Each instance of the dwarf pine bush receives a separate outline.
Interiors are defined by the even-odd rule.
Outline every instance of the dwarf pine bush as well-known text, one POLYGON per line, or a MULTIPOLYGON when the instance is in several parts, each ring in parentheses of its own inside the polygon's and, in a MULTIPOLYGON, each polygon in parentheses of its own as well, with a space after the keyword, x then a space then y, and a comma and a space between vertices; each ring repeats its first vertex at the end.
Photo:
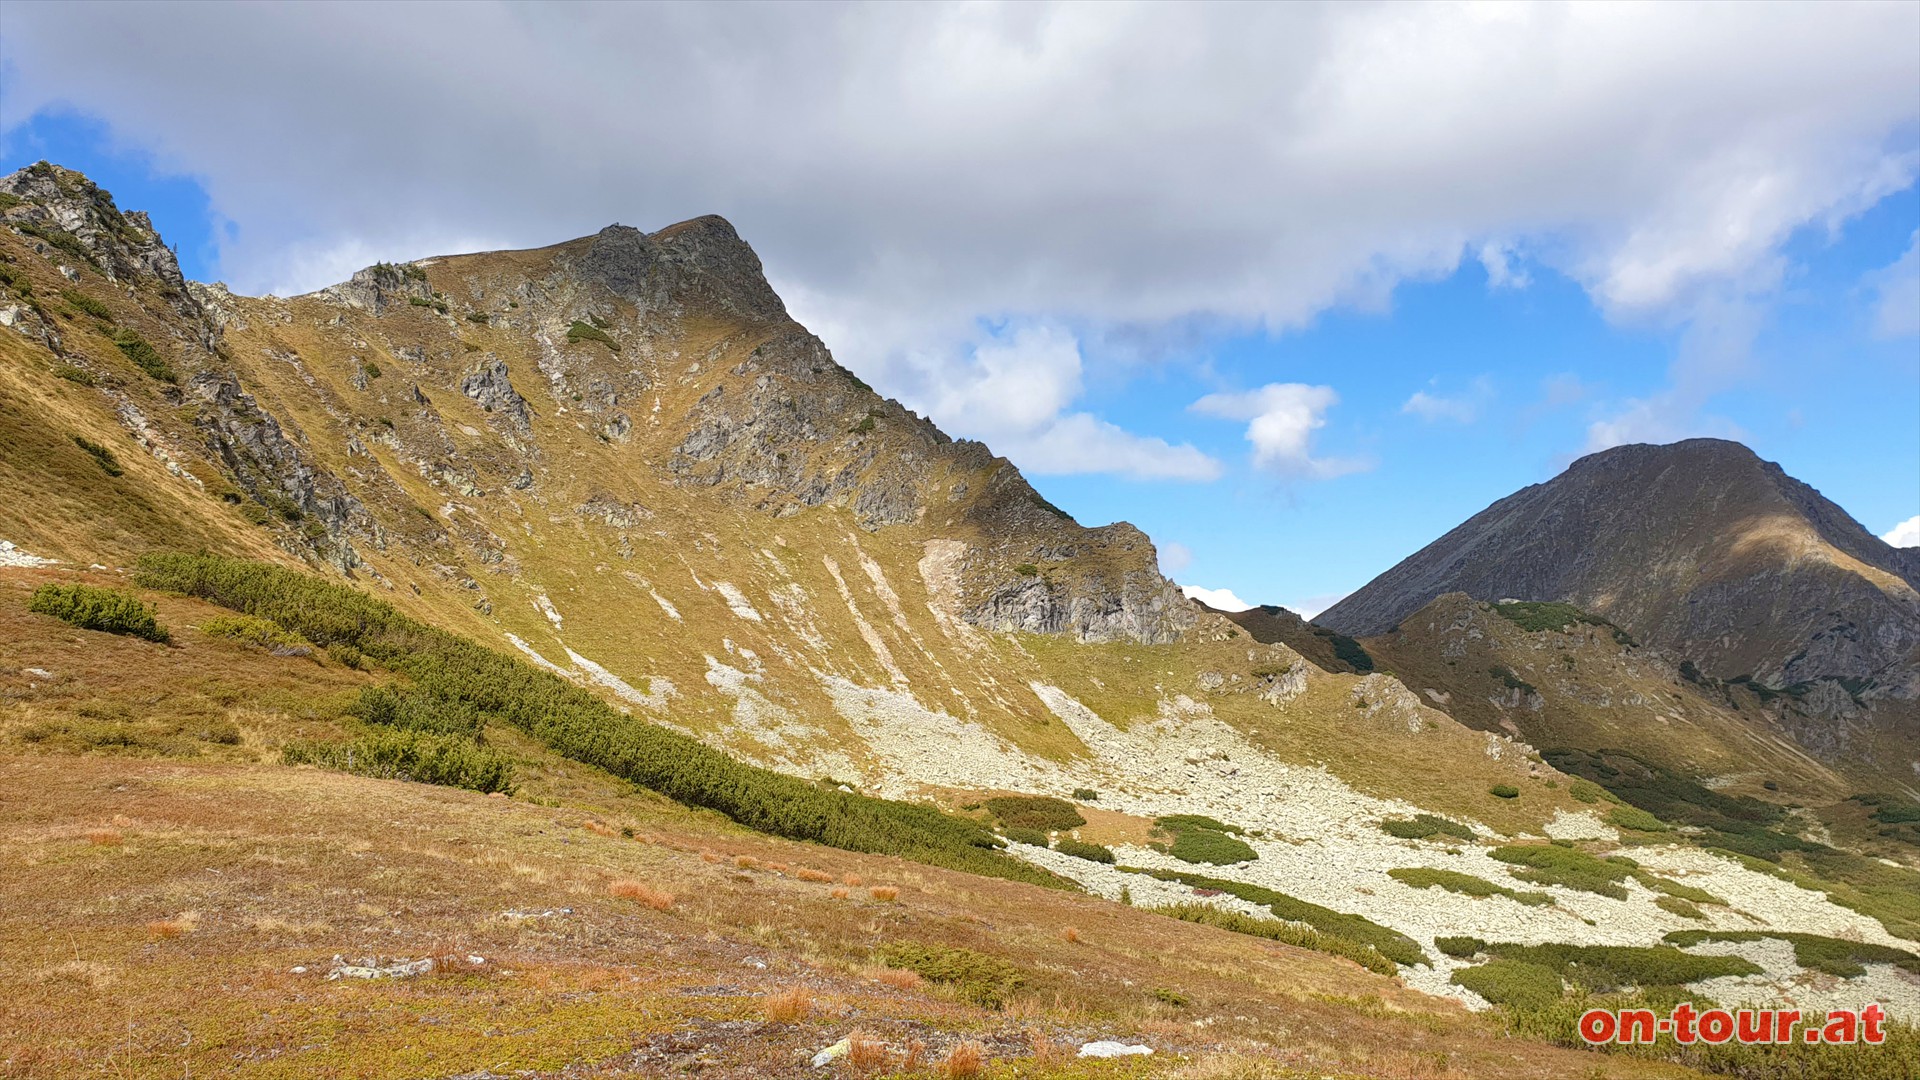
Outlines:
POLYGON ((170 634, 156 622, 153 611, 134 597, 118 591, 79 584, 47 584, 38 588, 29 599, 29 611, 53 616, 81 628, 134 636, 161 643, 170 642, 170 634))
POLYGON ((468 738, 408 730, 379 731, 349 742, 299 742, 287 744, 281 756, 286 764, 310 764, 360 775, 458 787, 485 793, 514 791, 515 770, 511 759, 468 738))

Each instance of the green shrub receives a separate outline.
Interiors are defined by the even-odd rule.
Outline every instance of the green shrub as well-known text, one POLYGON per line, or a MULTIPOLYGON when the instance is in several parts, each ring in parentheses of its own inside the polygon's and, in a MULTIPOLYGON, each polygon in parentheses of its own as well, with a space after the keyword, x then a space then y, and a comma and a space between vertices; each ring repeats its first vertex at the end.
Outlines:
POLYGON ((109 322, 113 319, 111 310, 104 304, 86 293, 71 289, 62 290, 61 296, 69 305, 86 314, 109 322))
POLYGON ((580 341, 594 341, 603 344, 616 353, 620 351, 620 345, 601 328, 585 322, 574 321, 566 332, 569 343, 576 343, 580 341))
POLYGON ((1096 790, 1087 788, 1075 788, 1071 796, 1077 800, 1084 802, 1098 801, 1099 794, 1096 790))
POLYGON ((1564 991, 1562 981, 1554 971, 1526 962, 1495 958, 1483 964, 1455 971, 1450 981, 1476 993, 1494 1004, 1514 1006, 1520 1008, 1536 1008, 1558 1000, 1564 991))
POLYGON ((416 621, 361 592, 288 569, 205 554, 157 553, 141 558, 136 580, 147 586, 183 593, 275 622, 322 647, 344 644, 412 681, 410 690, 461 704, 493 720, 517 727, 562 754, 689 805, 712 809, 758 831, 858 851, 897 855, 955 869, 1060 888, 1072 887, 1062 879, 997 850, 998 839, 982 825, 924 806, 823 789, 805 780, 745 764, 692 738, 615 710, 588 691, 529 664, 416 621))
POLYGON ((1143 874, 1164 881, 1178 882, 1193 888, 1228 894, 1251 903, 1267 907, 1277 919, 1305 924, 1326 935, 1343 938, 1372 947, 1392 962, 1409 965, 1426 964, 1430 960, 1411 938, 1357 915, 1337 912, 1260 886, 1172 870, 1155 870, 1122 866, 1121 871, 1143 874))
POLYGON ((1244 836, 1245 830, 1239 826, 1223 822, 1204 815, 1192 814, 1175 814, 1162 816, 1156 819, 1156 825, 1169 831, 1188 829, 1197 829, 1244 836))
POLYGON ((1003 796, 985 800, 983 805, 1003 827, 1048 832, 1078 827, 1086 824, 1085 820, 1071 804, 1063 800, 1042 796, 1003 796))
POLYGON ((1529 906, 1545 906, 1553 903, 1552 897, 1546 893, 1512 890, 1473 875, 1447 870, 1419 867, 1393 869, 1388 871, 1390 877, 1416 888, 1438 887, 1450 891, 1476 897, 1504 896, 1529 906))
POLYGON ((1161 987, 1150 990, 1150 996, 1163 1003, 1178 1008, 1184 1008, 1190 1004, 1188 997, 1177 990, 1161 987))
POLYGON ((1508 784, 1497 784, 1488 789, 1490 794, 1498 798, 1511 800, 1518 797, 1519 793, 1517 788, 1508 784))
POLYGON ((380 367, 375 363, 371 361, 363 362, 361 369, 366 378, 371 379, 377 379, 381 378, 383 373, 380 367))
POLYGON ((466 315, 466 319, 470 322, 481 325, 486 325, 490 322, 490 318, 486 313, 480 312, 471 312, 466 315))
POLYGON ((56 367, 53 372, 55 377, 80 385, 88 387, 97 386, 98 380, 93 374, 85 369, 69 364, 64 364, 56 367))
POLYGON ((1014 567, 1014 572, 1022 576, 1031 578, 1040 576, 1040 570, 1035 564, 1029 563, 1023 563, 1014 567))
POLYGON ((1920 975, 1920 955, 1897 948, 1803 933, 1764 931, 1728 931, 1684 930, 1667 933, 1663 940, 1676 946, 1688 947, 1705 942, 1750 942, 1772 938, 1792 943, 1799 966, 1845 978, 1853 978, 1866 974, 1865 963, 1892 964, 1914 975, 1920 975))
POLYGON ((410 306, 432 309, 440 314, 447 314, 450 306, 443 300, 436 297, 431 299, 414 296, 409 296, 409 302, 410 306))
POLYGON ((379 731, 346 743, 292 742, 283 749, 282 759, 287 765, 308 764, 368 776, 450 786, 482 792, 513 792, 515 771, 511 759, 468 738, 408 730, 379 731))
POLYGON ((178 376, 171 367, 149 343, 135 331, 123 327, 112 336, 113 343, 124 355, 151 378, 170 383, 178 381, 178 376))
POLYGON ((1569 793, 1578 801, 1591 804, 1601 801, 1604 795, 1604 789, 1591 781, 1580 779, 1574 779, 1569 786, 1569 793))
POLYGON ((1002 833, 1008 840, 1019 843, 1042 847, 1047 847, 1049 843, 1048 834, 1043 830, 1015 827, 1007 827, 1002 829, 1002 833))
POLYGON ((1258 852, 1235 836, 1244 830, 1202 815, 1181 814, 1164 816, 1156 819, 1156 828, 1171 838, 1171 842, 1163 849, 1169 855, 1190 863, 1223 865, 1255 860, 1258 852))
POLYGON ((1112 864, 1116 861, 1114 853, 1107 847, 1097 844, 1083 842, 1069 837, 1061 837, 1054 843, 1054 850, 1073 857, 1105 864, 1112 864))
POLYGON ((1725 901, 1704 890, 1667 879, 1641 870, 1636 870, 1633 876, 1639 883, 1650 890, 1672 898, 1698 904, 1702 903, 1726 906, 1725 901))
POLYGON ((930 981, 954 986, 962 1000, 987 1008, 1000 1009, 1026 980, 1018 968, 1004 960, 968 949, 904 941, 884 944, 875 953, 876 959, 888 967, 913 971, 930 981))
POLYGON ((1496 959, 1527 963, 1544 969, 1573 986, 1588 992, 1607 992, 1624 988, 1678 987, 1710 978, 1759 974, 1761 968, 1738 956, 1696 956, 1669 945, 1645 946, 1579 946, 1563 944, 1524 945, 1508 943, 1489 943, 1484 950, 1496 959))
POLYGON ((290 632, 268 620, 246 615, 228 615, 209 618, 203 621, 198 628, 204 633, 237 641, 267 649, 278 655, 308 655, 312 650, 311 645, 298 635, 290 632))
POLYGON ((1438 835, 1446 835, 1468 840, 1474 839, 1475 834, 1470 827, 1447 818, 1427 813, 1418 813, 1412 820, 1390 819, 1381 821, 1381 828, 1390 835, 1405 839, 1424 839, 1438 835))
POLYGON ((1370 945, 1350 939, 1322 933, 1296 922, 1259 918, 1197 902, 1183 902, 1147 909, 1152 913, 1351 959, 1376 973, 1393 976, 1398 970, 1394 962, 1370 945))
POLYGON ((1489 944, 1483 940, 1468 936, 1443 936, 1435 938, 1435 945, 1438 950, 1447 956, 1460 959, 1469 958, 1486 950, 1489 944))
POLYGON ((1493 849, 1489 854, 1492 858, 1522 868, 1512 872, 1517 879, 1538 884, 1557 885, 1625 900, 1629 893, 1620 883, 1633 872, 1630 868, 1607 862, 1575 849, 1549 845, 1509 845, 1493 849))
POLYGON ((1655 898, 1654 902, 1657 907, 1682 917, 1699 920, 1703 920, 1707 917, 1694 902, 1679 897, 1667 895, 1662 895, 1655 898))
POLYGON ((14 227, 24 234, 41 240, 56 248, 97 268, 99 264, 91 251, 77 236, 56 227, 43 226, 30 222, 14 222, 14 227))
POLYGON ((77 435, 73 435, 72 439, 76 446, 91 456, 102 471, 111 477, 120 477, 124 471, 113 454, 108 448, 77 435))
POLYGON ((1664 832, 1671 831, 1671 827, 1650 813, 1637 807, 1629 806, 1615 806, 1609 812, 1606 819, 1610 824, 1620 828, 1648 832, 1664 832))
POLYGON ((1623 645, 1633 645, 1633 640, 1625 631, 1603 618, 1586 612, 1574 605, 1565 603, 1516 601, 1494 605, 1494 611, 1529 632, 1563 631, 1577 624, 1595 625, 1610 630, 1616 641, 1623 645))
POLYGON ((162 643, 171 641, 170 634, 157 624, 152 610, 137 599, 119 591, 80 584, 47 584, 39 587, 30 597, 29 611, 53 616, 81 628, 131 636, 162 643))

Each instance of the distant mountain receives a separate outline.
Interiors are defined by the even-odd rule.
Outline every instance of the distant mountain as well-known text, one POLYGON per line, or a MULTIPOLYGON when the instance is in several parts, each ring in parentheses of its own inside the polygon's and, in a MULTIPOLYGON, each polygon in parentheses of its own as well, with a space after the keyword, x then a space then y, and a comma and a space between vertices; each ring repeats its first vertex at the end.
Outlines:
POLYGON ((1668 445, 1627 445, 1581 458, 1557 478, 1502 499, 1375 579, 1314 620, 1327 628, 1361 638, 1385 633, 1439 596, 1456 591, 1481 600, 1561 601, 1601 616, 1708 677, 1812 697, 1810 712, 1834 713, 1879 700, 1920 698, 1920 553, 1889 547, 1815 490, 1736 442, 1696 438, 1668 445))

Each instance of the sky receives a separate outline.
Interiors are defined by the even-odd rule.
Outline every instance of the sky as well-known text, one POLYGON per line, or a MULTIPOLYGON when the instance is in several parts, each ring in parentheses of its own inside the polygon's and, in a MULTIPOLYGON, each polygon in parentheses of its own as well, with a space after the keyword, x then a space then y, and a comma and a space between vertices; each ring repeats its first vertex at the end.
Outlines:
POLYGON ((376 261, 554 243, 618 222, 653 229, 705 213, 724 214, 754 247, 791 312, 862 378, 958 435, 983 439, 1083 523, 1130 520, 1154 537, 1169 576, 1218 604, 1275 603, 1315 613, 1497 499, 1609 446, 1704 436, 1741 439, 1896 544, 1920 543, 1920 4, 1616 5, 1382 4, 454 5, 98 5, 11 0, 0 30, 0 170, 46 158, 89 174, 128 209, 147 209, 191 276, 255 294, 307 292, 376 261))

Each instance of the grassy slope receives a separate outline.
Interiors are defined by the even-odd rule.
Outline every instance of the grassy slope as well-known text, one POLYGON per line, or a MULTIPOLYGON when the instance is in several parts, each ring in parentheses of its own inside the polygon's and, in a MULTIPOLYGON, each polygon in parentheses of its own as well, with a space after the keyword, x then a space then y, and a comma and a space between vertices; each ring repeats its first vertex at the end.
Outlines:
POLYGON ((1206 1075, 1288 1075, 1281 1067, 1350 1076, 1682 1075, 1666 1067, 1613 1061, 1494 1036, 1486 1023, 1340 960, 1171 920, 1086 897, 760 836, 645 794, 496 730, 489 739, 524 756, 525 790, 515 799, 270 765, 277 743, 333 729, 365 675, 310 658, 278 657, 191 629, 218 610, 183 598, 155 597, 177 643, 171 648, 74 629, 23 610, 28 586, 49 573, 0 572, 0 787, 35 796, 0 806, 0 977, 13 989, 0 1006, 0 1041, 10 1073, 30 1076, 211 1074, 408 1076, 622 1061, 645 1072, 708 1057, 707 1076, 806 1075, 801 1056, 860 1027, 899 1045, 917 1037, 937 1050, 962 1036, 987 1039, 1004 1075, 1081 1075, 1079 1064, 1034 1059, 1032 1037, 1063 1042, 1112 1036, 1148 1041, 1163 1051, 1134 1075, 1181 1075, 1189 1057, 1208 1060, 1206 1075), (875 980, 873 949, 895 939, 968 947, 1014 961, 1029 983, 1004 1014, 969 1007, 938 987, 900 988, 875 980), (478 954, 489 962, 410 980, 326 983, 333 955, 401 957, 478 954), (82 756, 19 737, 34 724, 85 734, 113 724, 172 736, 149 746, 97 742, 82 756), (764 998, 795 985, 810 990, 818 1012, 799 1023, 767 1022, 764 998), (665 913, 609 896, 608 884, 635 879, 679 897, 665 913), (846 900, 793 874, 802 866, 863 879, 846 900), (240 732, 235 742, 204 742, 191 732, 224 720, 240 732), (513 923, 500 913, 560 908, 572 914, 513 923), (901 889, 893 903, 866 895, 873 883, 901 889), (1162 987, 1189 999, 1178 1009, 1151 996, 1162 987))

